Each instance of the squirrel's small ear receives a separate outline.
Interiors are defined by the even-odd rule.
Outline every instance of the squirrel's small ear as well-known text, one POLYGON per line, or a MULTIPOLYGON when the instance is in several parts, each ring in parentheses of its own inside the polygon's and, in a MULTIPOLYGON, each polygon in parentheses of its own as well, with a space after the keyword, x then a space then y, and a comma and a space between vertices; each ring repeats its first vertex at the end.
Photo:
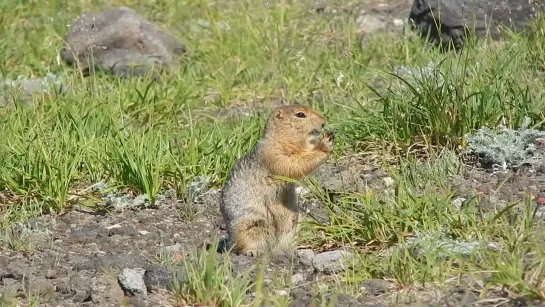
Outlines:
POLYGON ((282 110, 277 110, 274 116, 275 119, 280 119, 284 118, 284 114, 282 110))

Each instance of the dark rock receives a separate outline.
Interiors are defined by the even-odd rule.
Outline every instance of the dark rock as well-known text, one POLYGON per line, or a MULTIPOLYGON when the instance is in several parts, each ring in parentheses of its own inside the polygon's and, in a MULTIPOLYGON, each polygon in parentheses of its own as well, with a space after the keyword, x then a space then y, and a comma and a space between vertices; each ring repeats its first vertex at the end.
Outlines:
POLYGON ((359 306, 363 306, 363 304, 354 297, 344 294, 338 294, 334 295, 329 295, 327 306, 339 306, 337 307, 352 306, 356 307, 359 306))
POLYGON ((365 289, 363 289, 366 295, 371 296, 378 296, 382 294, 384 294, 391 290, 391 286, 393 286, 388 281, 381 279, 369 279, 364 281, 360 283, 360 286, 365 289))
POLYGON ((0 293, 13 295, 17 294, 18 291, 22 291, 23 289, 22 283, 16 280, 17 279, 7 278, 3 278, 1 283, 0 284, 0 293))
MULTIPOLYGON (((228 251, 230 247, 229 238, 227 237, 223 237, 219 239, 218 244, 216 250, 217 253, 224 253, 228 251)), ((212 244, 208 244, 207 247, 207 251, 212 245, 212 244)))
POLYGON ((91 278, 91 299, 94 304, 88 306, 120 306, 124 295, 124 291, 120 288, 118 279, 114 276, 108 275, 98 275, 98 276, 91 278))
POLYGON ((77 258, 72 261, 73 270, 76 272, 82 271, 95 270, 97 265, 96 261, 96 257, 91 257, 91 259, 85 258, 77 258))
POLYGON ((527 26, 529 21, 536 18, 543 11, 544 5, 534 1, 518 0, 504 0, 500 1, 480 0, 442 0, 438 1, 414 0, 409 17, 409 23, 413 30, 417 30, 423 37, 429 36, 433 43, 445 47, 451 44, 458 49, 462 46, 466 37, 466 30, 475 31, 476 36, 484 36, 489 29, 491 38, 499 39, 501 25, 516 31, 523 30, 527 26))
POLYGON ((62 294, 68 294, 72 293, 72 290, 70 284, 70 278, 68 277, 67 277, 57 280, 56 291, 62 294))
POLYGON ((471 305, 475 303, 479 299, 477 295, 470 290, 465 288, 461 286, 457 286, 455 287, 449 291, 449 295, 446 295, 444 298, 446 305, 450 302, 457 302, 458 304, 466 306, 467 305, 471 305))
POLYGON ((299 289, 295 289, 290 292, 291 300, 289 306, 292 307, 303 307, 317 305, 315 304, 314 303, 314 297, 310 292, 299 289))
POLYGON ((76 303, 83 303, 92 301, 92 297, 91 293, 89 289, 76 289, 75 292, 74 297, 73 295, 72 301, 76 303))
MULTIPOLYGON (((231 258, 231 268, 234 274, 247 271, 254 271, 256 266, 254 260, 250 257, 243 255, 232 255, 231 258)), ((221 258, 217 260, 222 262, 221 258)))
POLYGON ((79 243, 83 244, 93 242, 98 238, 102 237, 106 237, 108 234, 108 230, 104 228, 97 226, 88 226, 75 229, 71 229, 70 235, 72 239, 76 241, 75 243, 79 243))
POLYGON ((56 291, 62 294, 66 298, 70 298, 73 302, 78 304, 90 301, 91 299, 91 280, 85 277, 75 276, 77 277, 67 278, 69 277, 59 279, 56 286, 56 291))
POLYGON ((75 65, 85 72, 92 72, 95 68, 101 67, 114 74, 124 76, 138 76, 143 75, 157 68, 176 68, 176 59, 186 52, 186 48, 175 37, 161 30, 156 26, 129 8, 125 7, 118 8, 91 14, 87 14, 75 20, 71 25, 65 39, 65 44, 60 51, 61 58, 70 65, 75 65))
POLYGON ((25 277, 27 278, 32 275, 36 268, 32 268, 27 265, 23 262, 19 260, 13 260, 13 261, 9 263, 5 269, 3 270, 2 275, 0 279, 7 278, 11 278, 17 280, 22 280, 24 276, 25 277))
POLYGON ((138 236, 138 231, 132 227, 126 226, 121 226, 123 227, 118 227, 110 229, 109 231, 109 235, 131 236, 138 236))
POLYGON ((180 286, 185 280, 182 270, 177 269, 168 267, 163 264, 152 264, 146 268, 146 271, 144 275, 144 281, 148 292, 153 292, 153 288, 165 288, 169 290, 173 290, 174 282, 176 280, 180 286))
POLYGON ((55 270, 47 270, 45 274, 45 278, 48 279, 53 279, 57 278, 57 271, 55 270))

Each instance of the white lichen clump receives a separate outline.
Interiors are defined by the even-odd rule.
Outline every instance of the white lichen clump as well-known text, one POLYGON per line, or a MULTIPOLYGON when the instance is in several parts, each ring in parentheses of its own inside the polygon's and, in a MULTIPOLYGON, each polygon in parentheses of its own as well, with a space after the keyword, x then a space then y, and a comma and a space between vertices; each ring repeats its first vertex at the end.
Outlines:
POLYGON ((475 135, 466 135, 467 147, 468 152, 476 154, 480 156, 483 163, 491 163, 495 166, 499 166, 504 170, 511 168, 516 168, 525 165, 540 166, 543 160, 543 153, 537 150, 534 142, 537 138, 545 136, 545 132, 533 129, 529 129, 530 119, 526 117, 519 130, 515 130, 500 126, 496 131, 486 127, 483 127, 478 130, 475 135))

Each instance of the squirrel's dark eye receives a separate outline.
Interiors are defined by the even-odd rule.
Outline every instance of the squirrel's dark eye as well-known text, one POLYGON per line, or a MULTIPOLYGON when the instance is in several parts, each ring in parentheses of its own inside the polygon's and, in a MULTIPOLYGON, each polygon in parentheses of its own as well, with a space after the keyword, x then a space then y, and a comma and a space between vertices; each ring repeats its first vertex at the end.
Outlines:
POLYGON ((306 116, 303 112, 299 112, 295 114, 296 117, 301 118, 306 118, 306 116))

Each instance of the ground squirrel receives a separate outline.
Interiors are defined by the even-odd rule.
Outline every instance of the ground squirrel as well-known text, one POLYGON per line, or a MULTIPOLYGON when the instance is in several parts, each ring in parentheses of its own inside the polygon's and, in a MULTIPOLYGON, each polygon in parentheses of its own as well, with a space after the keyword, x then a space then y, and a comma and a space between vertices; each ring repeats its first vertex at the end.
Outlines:
POLYGON ((278 176, 299 180, 316 170, 326 159, 333 148, 335 135, 334 131, 328 131, 322 134, 326 121, 324 117, 310 107, 299 105, 284 105, 273 110, 267 120, 260 140, 248 154, 236 161, 227 178, 221 195, 220 210, 228 230, 227 247, 237 254, 257 255, 267 251, 276 251, 289 248, 297 230, 299 214, 295 184, 273 177, 278 176))

